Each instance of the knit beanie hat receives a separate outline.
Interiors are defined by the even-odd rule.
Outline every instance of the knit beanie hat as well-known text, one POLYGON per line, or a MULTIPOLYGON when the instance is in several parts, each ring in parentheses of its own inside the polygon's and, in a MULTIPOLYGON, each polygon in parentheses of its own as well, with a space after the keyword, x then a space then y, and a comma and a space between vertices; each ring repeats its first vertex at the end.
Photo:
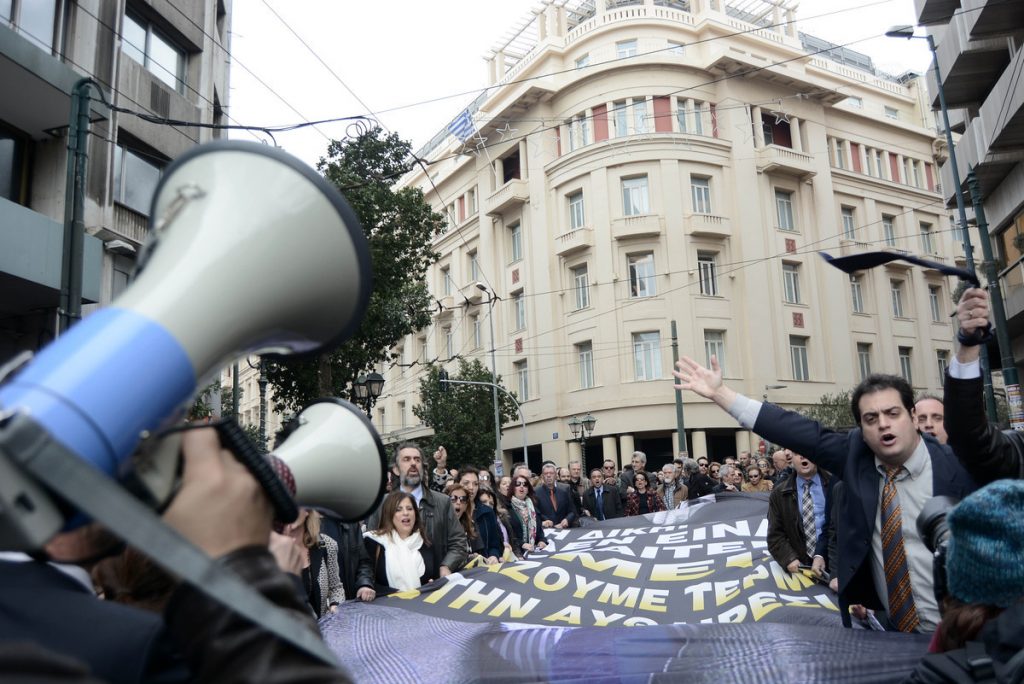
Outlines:
POLYGON ((950 594, 965 603, 979 603, 1001 607, 1007 607, 1021 600, 1024 595, 1024 480, 999 480, 965 497, 947 516, 950 538, 947 551, 946 568, 950 594))

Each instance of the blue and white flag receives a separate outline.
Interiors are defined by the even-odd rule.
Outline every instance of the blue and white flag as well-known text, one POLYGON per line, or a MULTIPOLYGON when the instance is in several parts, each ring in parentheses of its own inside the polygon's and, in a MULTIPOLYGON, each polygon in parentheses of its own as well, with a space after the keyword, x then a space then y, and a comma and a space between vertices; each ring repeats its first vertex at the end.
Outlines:
POLYGON ((468 109, 465 109, 448 126, 448 131, 457 137, 460 141, 464 143, 472 137, 476 131, 473 121, 468 109))

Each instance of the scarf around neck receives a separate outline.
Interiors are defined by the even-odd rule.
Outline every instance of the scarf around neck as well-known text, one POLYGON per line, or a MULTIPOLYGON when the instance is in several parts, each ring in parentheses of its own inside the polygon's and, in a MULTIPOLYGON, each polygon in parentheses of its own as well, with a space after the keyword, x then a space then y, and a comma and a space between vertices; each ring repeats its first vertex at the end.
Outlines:
POLYGON ((528 543, 533 544, 536 538, 537 528, 537 519, 532 500, 528 499, 520 499, 516 497, 512 497, 511 502, 515 512, 522 522, 527 533, 523 543, 528 543))
POLYGON ((382 546, 385 552, 385 568, 389 586, 393 587, 401 591, 415 589, 421 586, 420 579, 426 572, 424 561, 419 551, 423 544, 423 539, 418 531, 403 539, 394 531, 382 536, 375 531, 368 531, 364 535, 382 546))

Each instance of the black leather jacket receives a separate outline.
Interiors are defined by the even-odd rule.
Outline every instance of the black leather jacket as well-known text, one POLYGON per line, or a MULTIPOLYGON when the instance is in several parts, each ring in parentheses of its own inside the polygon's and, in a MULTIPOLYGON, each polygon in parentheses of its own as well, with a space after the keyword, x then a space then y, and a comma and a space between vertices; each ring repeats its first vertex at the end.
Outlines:
POLYGON ((947 374, 944 387, 944 423, 948 438, 948 445, 952 448, 958 459, 979 486, 1004 478, 1024 479, 1024 432, 1002 431, 996 425, 989 422, 985 414, 983 400, 983 382, 981 378, 969 379, 955 379, 947 374))

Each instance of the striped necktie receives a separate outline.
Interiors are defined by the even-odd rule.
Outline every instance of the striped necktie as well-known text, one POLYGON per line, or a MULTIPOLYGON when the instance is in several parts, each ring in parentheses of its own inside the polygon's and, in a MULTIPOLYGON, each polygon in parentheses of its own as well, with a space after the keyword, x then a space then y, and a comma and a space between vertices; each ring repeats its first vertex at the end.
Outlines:
POLYGON ((920 622, 914 602, 902 531, 902 513, 896 486, 896 477, 904 470, 902 466, 887 468, 885 482, 882 494, 882 545, 884 568, 889 604, 889 620, 900 632, 912 632, 919 626, 920 622))
POLYGON ((817 539, 815 515, 813 498, 811 495, 812 480, 804 480, 804 484, 801 505, 803 524, 803 528, 805 536, 807 555, 813 559, 817 539))

